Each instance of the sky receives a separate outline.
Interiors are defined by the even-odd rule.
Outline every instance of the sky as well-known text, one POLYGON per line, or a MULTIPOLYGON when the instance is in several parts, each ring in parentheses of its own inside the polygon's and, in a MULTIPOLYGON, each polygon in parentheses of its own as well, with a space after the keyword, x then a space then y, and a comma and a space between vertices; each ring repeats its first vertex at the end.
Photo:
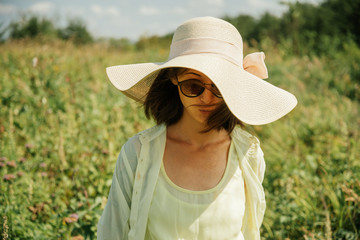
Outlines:
MULTIPOLYGON (((94 37, 103 37, 126 38, 133 40, 137 40, 140 36, 161 35, 167 34, 174 31, 178 25, 189 19, 194 17, 207 16, 219 17, 230 16, 237 16, 240 14, 247 14, 255 17, 259 17, 266 12, 279 16, 287 10, 286 5, 280 4, 280 0, 85 0, 0 0, 0 29, 2 29, 12 21, 20 19, 21 14, 34 14, 39 16, 43 16, 53 21, 57 27, 64 27, 70 19, 79 18, 83 20, 86 24, 87 28, 94 37)), ((322 0, 299 0, 299 2, 306 2, 317 4, 322 0)), ((294 2, 297 0, 288 0, 285 2, 294 2)))

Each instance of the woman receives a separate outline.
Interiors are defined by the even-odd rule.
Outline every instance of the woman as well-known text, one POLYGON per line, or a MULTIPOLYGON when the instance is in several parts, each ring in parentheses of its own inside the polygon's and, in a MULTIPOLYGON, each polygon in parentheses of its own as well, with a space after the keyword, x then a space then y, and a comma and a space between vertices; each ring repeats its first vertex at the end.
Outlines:
POLYGON ((280 118, 292 110, 298 102, 293 95, 262 80, 267 77, 263 53, 253 53, 243 58, 241 36, 234 26, 220 19, 209 17, 192 19, 179 26, 174 34, 168 61, 163 63, 148 63, 116 66, 107 68, 108 77, 115 87, 131 98, 144 103, 146 116, 155 118, 157 125, 134 136, 125 143, 118 158, 107 204, 98 225, 98 239, 260 239, 260 229, 265 209, 265 198, 262 183, 264 175, 265 163, 258 139, 241 129, 243 123, 257 125, 270 123, 280 118))

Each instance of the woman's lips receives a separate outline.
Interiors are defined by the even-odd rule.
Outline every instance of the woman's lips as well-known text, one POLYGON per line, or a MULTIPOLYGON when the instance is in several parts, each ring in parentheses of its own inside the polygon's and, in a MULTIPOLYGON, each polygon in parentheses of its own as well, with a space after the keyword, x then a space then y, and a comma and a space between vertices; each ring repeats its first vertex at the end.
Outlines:
POLYGON ((210 113, 215 109, 201 108, 200 108, 199 111, 205 113, 210 113))
POLYGON ((215 110, 216 108, 216 104, 204 105, 200 105, 201 104, 197 105, 193 105, 191 106, 197 107, 200 112, 204 114, 209 114, 215 110))

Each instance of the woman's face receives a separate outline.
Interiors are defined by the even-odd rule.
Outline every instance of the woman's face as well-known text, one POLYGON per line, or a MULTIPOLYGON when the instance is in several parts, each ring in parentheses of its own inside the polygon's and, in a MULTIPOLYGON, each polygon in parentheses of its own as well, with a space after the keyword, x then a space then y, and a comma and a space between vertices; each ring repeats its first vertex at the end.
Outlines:
MULTIPOLYGON (((184 95, 181 91, 178 85, 178 90, 181 101, 184 107, 183 117, 187 117, 199 123, 203 124, 207 122, 207 119, 211 113, 223 99, 215 96, 212 91, 207 88, 202 92, 202 94, 196 97, 188 97, 184 95)), ((178 75, 177 78, 178 82, 180 83, 184 81, 192 79, 201 81, 203 83, 208 85, 205 86, 211 86, 207 84, 212 84, 212 81, 206 76, 200 72, 191 69, 187 69, 187 70, 178 75)), ((172 79, 173 84, 177 85, 176 79, 172 79)))

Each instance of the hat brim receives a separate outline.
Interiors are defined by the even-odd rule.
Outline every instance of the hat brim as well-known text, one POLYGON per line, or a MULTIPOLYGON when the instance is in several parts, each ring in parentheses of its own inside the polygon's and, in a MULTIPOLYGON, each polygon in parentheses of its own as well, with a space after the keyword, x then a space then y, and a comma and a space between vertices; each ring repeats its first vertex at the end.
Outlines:
POLYGON ((194 54, 188 55, 180 56, 163 63, 146 63, 125 65, 113 66, 106 69, 107 75, 114 86, 128 96, 138 101, 143 102, 152 83, 161 69, 174 67, 178 67, 194 69, 201 72, 214 82, 220 91, 227 105, 232 113, 240 120, 245 123, 253 125, 261 125, 273 122, 287 114, 296 106, 297 102, 296 97, 292 94, 265 81, 249 73, 239 66, 217 56, 209 54, 194 54))

